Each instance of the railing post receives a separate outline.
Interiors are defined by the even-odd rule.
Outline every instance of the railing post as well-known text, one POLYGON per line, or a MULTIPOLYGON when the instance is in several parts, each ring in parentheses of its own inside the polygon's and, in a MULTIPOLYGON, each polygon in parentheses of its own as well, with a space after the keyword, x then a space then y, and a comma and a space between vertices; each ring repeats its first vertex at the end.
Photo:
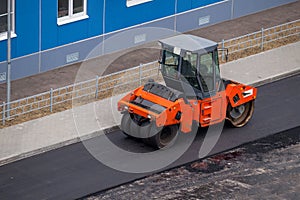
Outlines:
POLYGON ((261 50, 265 49, 264 48, 264 28, 262 28, 261 31, 261 50))
POLYGON ((6 118, 9 119, 10 117, 10 106, 11 108, 10 103, 11 102, 7 102, 6 105, 6 118))
POLYGON ((5 106, 5 102, 3 102, 2 113, 2 124, 5 125, 5 115, 6 111, 4 110, 6 110, 5 106))
POLYGON ((140 64, 139 67, 139 85, 142 85, 142 64, 140 64))
POLYGON ((54 111, 53 110, 53 88, 51 88, 50 91, 50 112, 54 111))
POLYGON ((95 88, 96 86, 95 93, 95 98, 97 99, 98 98, 98 94, 99 88, 98 89, 99 85, 99 76, 96 76, 96 81, 95 88))
POLYGON ((224 51, 225 45, 225 41, 226 40, 222 39, 222 61, 224 61, 225 57, 225 52, 224 51))

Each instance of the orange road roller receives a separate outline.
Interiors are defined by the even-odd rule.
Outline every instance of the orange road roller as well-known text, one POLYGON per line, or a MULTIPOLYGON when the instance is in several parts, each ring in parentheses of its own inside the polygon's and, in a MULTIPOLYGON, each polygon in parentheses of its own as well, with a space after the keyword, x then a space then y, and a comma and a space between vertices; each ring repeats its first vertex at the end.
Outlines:
POLYGON ((183 34, 164 39, 159 41, 161 46, 160 69, 165 83, 158 83, 150 80, 144 85, 137 88, 122 98, 118 103, 118 110, 123 114, 120 127, 124 134, 130 137, 138 138, 142 138, 144 142, 153 146, 158 149, 163 148, 170 144, 176 138, 177 134, 187 134, 191 132, 195 123, 201 127, 205 127, 227 121, 234 127, 244 127, 253 115, 254 107, 254 102, 256 98, 257 92, 256 88, 229 80, 222 79, 220 75, 218 52, 227 49, 218 49, 218 43, 196 36, 183 34))

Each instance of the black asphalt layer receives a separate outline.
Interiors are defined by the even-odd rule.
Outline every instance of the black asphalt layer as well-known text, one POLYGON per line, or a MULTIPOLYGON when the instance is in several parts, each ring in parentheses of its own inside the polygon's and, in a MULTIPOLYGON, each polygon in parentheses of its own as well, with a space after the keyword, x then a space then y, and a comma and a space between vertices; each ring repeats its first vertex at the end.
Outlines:
MULTIPOLYGON (((75 199, 137 179, 141 178, 154 172, 141 174, 135 173, 126 173, 114 170, 102 164, 92 156, 91 156, 82 143, 78 143, 69 146, 48 152, 0 167, 0 199, 75 199)), ((247 126, 240 128, 233 128, 225 127, 217 144, 210 153, 210 155, 227 150, 248 142, 290 129, 300 125, 300 92, 299 88, 300 82, 300 75, 262 86, 258 88, 258 96, 254 116, 247 126)), ((127 138, 118 130, 108 134, 109 139, 120 147, 135 152, 147 152, 153 150, 139 142, 127 138)), ((198 133, 192 145, 182 157, 167 167, 170 168, 198 159, 198 153, 207 129, 201 129, 198 133)), ((86 141, 95 148, 99 145, 105 136, 100 136, 86 141)), ((118 159, 122 165, 132 160, 125 160, 120 156, 111 159, 118 159)))

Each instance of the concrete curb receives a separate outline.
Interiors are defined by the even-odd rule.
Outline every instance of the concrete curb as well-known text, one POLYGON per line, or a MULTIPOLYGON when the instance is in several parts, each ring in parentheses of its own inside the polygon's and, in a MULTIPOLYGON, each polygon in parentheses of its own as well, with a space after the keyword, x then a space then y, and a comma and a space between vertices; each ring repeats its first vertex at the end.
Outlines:
POLYGON ((297 70, 292 70, 285 73, 279 74, 275 76, 266 78, 266 79, 253 83, 251 83, 249 84, 255 87, 263 86, 263 85, 274 82, 287 78, 300 74, 300 69, 295 69, 297 70))
MULTIPOLYGON (((52 145, 45 147, 40 148, 29 152, 23 153, 19 155, 15 155, 8 158, 2 159, 0 162, 0 166, 8 164, 12 162, 14 162, 33 156, 40 154, 60 148, 74 144, 83 141, 99 136, 103 134, 108 134, 116 130, 120 130, 118 125, 115 126, 111 127, 91 133, 81 137, 76 137, 76 138, 65 141, 52 145)), ((249 84, 255 87, 263 86, 263 85, 277 81, 294 76, 300 74, 300 69, 296 69, 298 70, 292 70, 286 73, 279 74, 275 76, 267 78, 263 80, 257 82, 251 83, 249 84)))

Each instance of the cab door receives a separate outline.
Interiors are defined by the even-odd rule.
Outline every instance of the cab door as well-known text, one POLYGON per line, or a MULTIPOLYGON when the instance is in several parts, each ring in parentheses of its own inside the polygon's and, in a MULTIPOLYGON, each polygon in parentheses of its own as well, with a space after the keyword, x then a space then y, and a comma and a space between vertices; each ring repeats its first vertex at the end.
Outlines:
POLYGON ((203 127, 218 123, 224 120, 225 119, 226 111, 226 104, 224 96, 220 93, 214 97, 205 99, 201 102, 200 113, 200 123, 202 127, 203 127))

